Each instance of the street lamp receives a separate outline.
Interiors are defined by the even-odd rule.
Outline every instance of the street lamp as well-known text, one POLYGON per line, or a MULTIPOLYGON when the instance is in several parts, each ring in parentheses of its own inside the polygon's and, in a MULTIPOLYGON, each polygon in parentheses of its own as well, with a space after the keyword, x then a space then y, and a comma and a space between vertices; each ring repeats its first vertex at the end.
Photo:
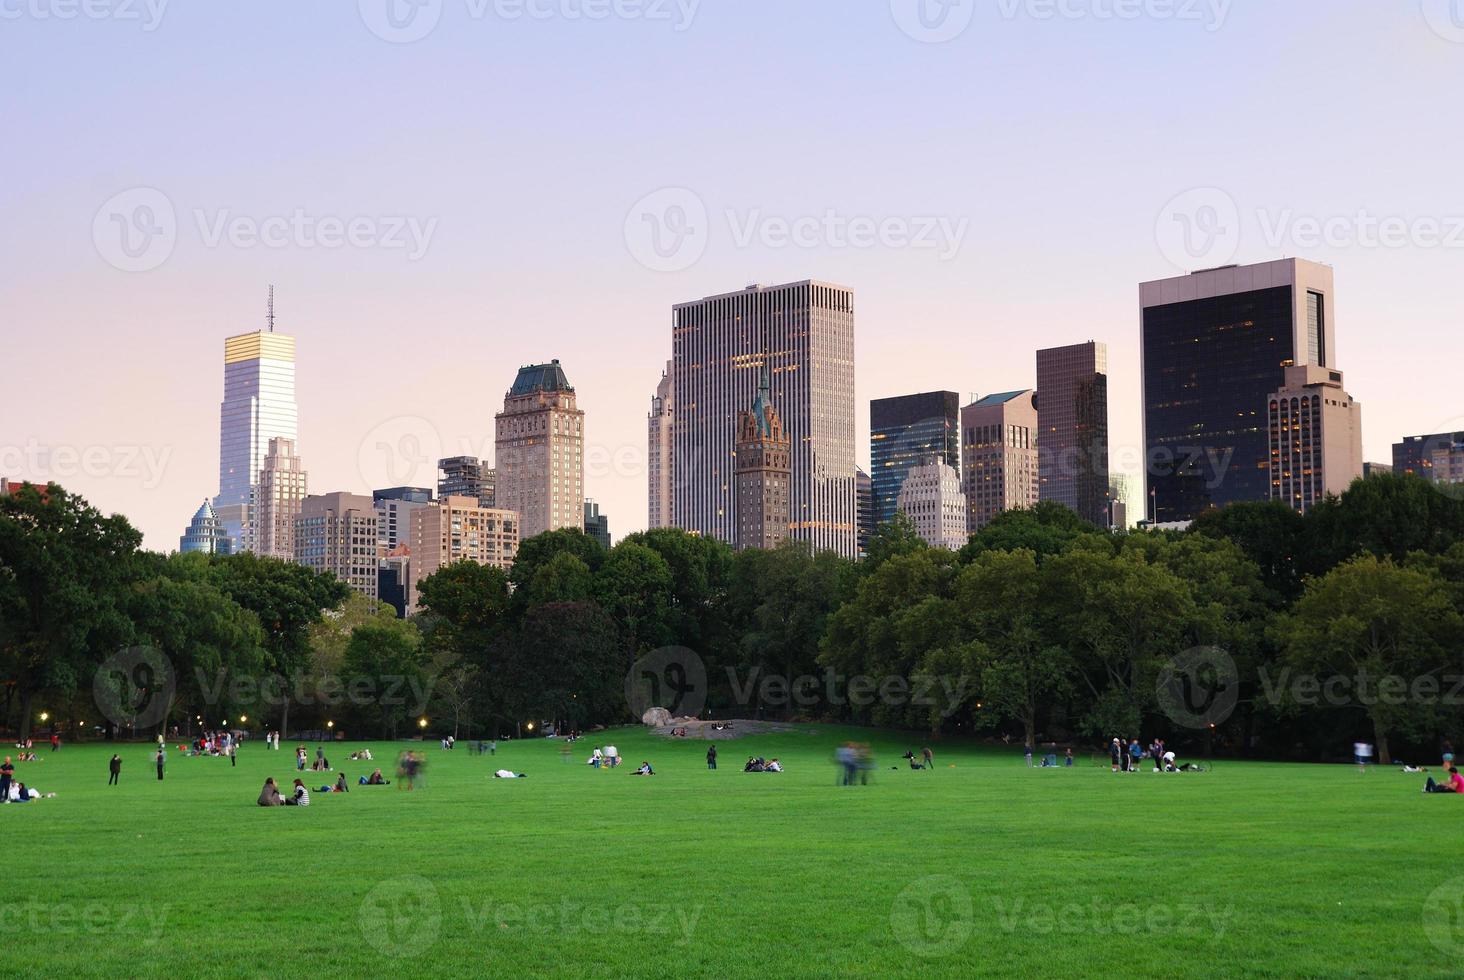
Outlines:
POLYGON ((247 722, 247 715, 241 715, 239 719, 240 723, 242 724, 247 722))
POLYGON ((39 715, 40 719, 43 723, 49 720, 49 713, 44 711, 39 715))
POLYGON ((419 728, 424 729, 427 727, 428 723, 427 719, 425 717, 418 720, 419 728))

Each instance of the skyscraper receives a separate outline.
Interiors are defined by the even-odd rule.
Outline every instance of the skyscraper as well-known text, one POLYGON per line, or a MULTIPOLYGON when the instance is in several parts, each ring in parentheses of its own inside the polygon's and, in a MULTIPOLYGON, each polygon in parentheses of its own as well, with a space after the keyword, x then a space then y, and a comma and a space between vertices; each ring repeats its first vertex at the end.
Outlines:
POLYGON ((1039 498, 1063 504, 1097 526, 1108 527, 1108 461, 1107 344, 1091 342, 1036 351, 1037 377, 1036 400, 1038 414, 1039 498))
POLYGON ((1036 392, 1028 389, 990 395, 962 408, 960 428, 962 447, 962 487, 967 506, 968 532, 978 531, 1004 510, 1033 507, 1039 499, 1038 410, 1036 392))
POLYGON ((1343 388, 1343 373, 1319 365, 1305 364, 1285 368, 1283 385, 1268 400, 1271 498, 1282 501, 1303 513, 1330 494, 1339 495, 1363 474, 1361 430, 1361 408, 1343 388))
POLYGON ((509 510, 482 507, 475 496, 447 496, 411 512, 410 557, 408 565, 407 612, 414 612, 417 606, 420 583, 446 565, 465 560, 506 570, 512 566, 520 540, 519 515, 509 510))
POLYGON ((584 412, 577 408, 575 389, 569 384, 557 358, 549 363, 522 367, 504 401, 504 409, 496 417, 497 505, 519 513, 521 538, 526 539, 549 530, 583 527, 584 479, 584 412))
POLYGON ((852 558, 857 554, 857 507, 855 491, 854 312, 852 290, 826 283, 805 281, 770 287, 758 286, 677 305, 674 309, 673 352, 674 413, 672 423, 674 449, 673 520, 677 527, 730 542, 734 540, 734 487, 737 414, 754 400, 765 349, 771 365, 771 400, 779 406, 785 430, 792 441, 790 538, 852 558))
POLYGON ((594 538, 607 550, 613 546, 609 527, 608 516, 602 513, 599 506, 595 501, 586 499, 584 505, 584 529, 586 534, 594 538))
POLYGON ((320 573, 330 572, 352 589, 373 600, 378 598, 378 548, 375 510, 370 497, 346 492, 333 492, 307 496, 302 503, 295 531, 295 561, 320 573))
POLYGON ((477 456, 459 456, 438 460, 438 474, 437 497, 458 496, 469 496, 479 500, 481 506, 493 506, 492 492, 489 488, 484 467, 477 456))
POLYGON ((648 527, 652 528, 673 526, 672 497, 675 483, 672 423, 674 392, 672 381, 672 363, 668 361, 653 398, 647 424, 648 474, 648 527))
POLYGON ((267 452, 260 473, 255 495, 257 517, 255 521, 256 535, 256 550, 260 554, 287 560, 293 560, 295 523, 307 492, 307 476, 300 459, 295 453, 293 440, 275 437, 270 439, 267 452))
POLYGON ((1294 258, 1241 267, 1229 266, 1140 285, 1148 519, 1160 523, 1187 522, 1206 509, 1235 501, 1260 501, 1270 498, 1271 483, 1267 412, 1270 397, 1284 382, 1284 368, 1303 363, 1330 367, 1335 363, 1333 277, 1331 268, 1294 258))
POLYGON ((928 462, 932 455, 958 471, 960 467, 959 395, 950 391, 937 391, 872 400, 870 406, 870 437, 872 494, 876 524, 886 523, 894 517, 901 484, 910 468, 928 462))
POLYGON ((205 500, 195 514, 180 540, 179 552, 186 553, 230 554, 231 542, 209 501, 205 500))
POLYGON ((856 497, 858 557, 862 559, 867 556, 869 541, 875 530, 876 526, 874 519, 872 493, 872 478, 861 468, 856 466, 856 497))
POLYGON ((897 512, 905 515, 913 523, 916 533, 931 547, 959 550, 967 541, 967 508, 956 469, 950 466, 938 455, 932 455, 924 462, 910 468, 902 484, 897 503, 897 512))
POLYGON ((220 446, 220 488, 213 505, 236 550, 253 550, 255 546, 252 509, 259 475, 272 438, 298 439, 298 411, 295 398, 295 338, 273 332, 272 290, 268 329, 230 337, 225 340, 224 398, 221 404, 220 446))
POLYGON ((775 548, 788 538, 790 515, 791 443, 780 417, 771 400, 770 370, 766 358, 761 368, 758 389, 750 409, 739 413, 735 452, 735 502, 734 547, 740 550, 748 548, 775 548))
POLYGON ((396 487, 373 491, 372 498, 377 517, 379 554, 384 558, 409 542, 412 512, 432 502, 433 496, 431 489, 414 487, 396 487))

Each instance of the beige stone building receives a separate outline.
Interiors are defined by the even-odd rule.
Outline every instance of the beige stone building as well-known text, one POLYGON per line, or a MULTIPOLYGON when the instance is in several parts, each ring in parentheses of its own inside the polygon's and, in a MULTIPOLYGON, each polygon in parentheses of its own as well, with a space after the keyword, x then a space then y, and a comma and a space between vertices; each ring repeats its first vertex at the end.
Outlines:
POLYGON ((648 476, 648 528, 673 527, 673 499, 675 470, 674 466, 672 416, 674 404, 674 388, 672 380, 672 365, 669 361, 653 397, 647 422, 648 476))
POLYGON ((765 356, 761 370, 759 385, 751 409, 740 412, 735 443, 735 496, 734 547, 739 550, 747 548, 775 548, 790 536, 791 441, 771 400, 770 372, 765 356))
POLYGON ((305 497, 295 524, 294 556, 296 562, 321 573, 330 572, 354 590, 374 600, 378 598, 378 551, 376 514, 371 497, 353 493, 333 492, 305 497))
POLYGON ((458 561, 467 560, 508 570, 512 565, 520 542, 519 516, 513 511, 482 507, 476 497, 449 496, 411 511, 410 558, 408 569, 407 613, 415 612, 418 584, 444 566, 458 561))
POLYGON ((584 412, 577 407, 575 393, 557 359, 545 364, 522 367, 505 398, 503 411, 496 416, 496 502, 500 508, 518 513, 522 539, 558 528, 583 528, 584 486, 584 412))
POLYGON ((1343 373, 1315 363, 1286 367, 1284 385, 1270 397, 1268 407, 1270 453, 1271 498, 1283 500, 1302 513, 1329 494, 1340 494, 1363 473, 1361 438, 1361 407, 1343 388, 1343 373))
POLYGON ((295 440, 274 436, 269 443, 254 493, 256 551, 262 555, 288 560, 294 559, 295 523, 307 493, 307 476, 300 459, 295 453, 295 440))
POLYGON ((967 541, 967 505, 961 490, 959 474, 938 456, 933 456, 924 463, 910 468, 901 487, 897 503, 897 511, 904 514, 913 524, 918 535, 932 547, 959 550, 967 541))
POLYGON ((1038 449, 1039 418, 1034 390, 1029 389, 989 395, 961 409, 962 490, 967 504, 968 533, 978 531, 1004 510, 1034 507, 1040 498, 1040 459, 1038 449))

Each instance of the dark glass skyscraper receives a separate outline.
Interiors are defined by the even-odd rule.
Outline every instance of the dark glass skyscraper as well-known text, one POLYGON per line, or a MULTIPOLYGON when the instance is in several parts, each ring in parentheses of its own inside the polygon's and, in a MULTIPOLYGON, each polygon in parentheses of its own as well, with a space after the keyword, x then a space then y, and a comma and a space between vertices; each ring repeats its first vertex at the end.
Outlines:
POLYGON ((960 473, 960 455, 959 396, 954 391, 937 391, 873 400, 870 408, 871 474, 873 518, 877 525, 894 519, 898 496, 906 475, 912 466, 928 463, 933 455, 960 473))
POLYGON ((1270 396, 1283 384, 1285 367, 1301 363, 1333 364, 1335 347, 1332 269, 1296 258, 1242 267, 1232 266, 1140 285, 1147 489, 1144 518, 1161 523, 1191 521, 1206 509, 1238 501, 1262 501, 1270 498, 1271 487, 1267 408, 1270 396))
POLYGON ((1109 462, 1108 457, 1108 369, 1106 344, 1092 341, 1079 344, 1042 350, 1036 352, 1039 474, 1039 499, 1061 503, 1098 527, 1108 527, 1109 462))

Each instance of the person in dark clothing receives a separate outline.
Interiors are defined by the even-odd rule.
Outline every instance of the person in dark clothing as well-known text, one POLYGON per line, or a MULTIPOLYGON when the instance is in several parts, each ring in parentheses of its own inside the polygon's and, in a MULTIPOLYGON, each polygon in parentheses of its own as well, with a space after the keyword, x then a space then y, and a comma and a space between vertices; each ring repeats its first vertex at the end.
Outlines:
POLYGON ((156 765, 157 777, 160 782, 164 779, 164 771, 166 760, 166 751, 160 748, 156 755, 156 765))
POLYGON ((0 801, 8 798, 9 789, 13 780, 14 768, 11 757, 6 756, 2 765, 0 763, 0 801))
POLYGON ((714 744, 708 748, 706 759, 708 770, 717 770, 717 751, 714 744))
POLYGON ((120 755, 114 754, 111 759, 109 765, 109 785, 118 785, 121 765, 120 755))
POLYGON ((933 752, 931 748, 927 746, 922 749, 923 764, 927 770, 933 770, 933 752))

